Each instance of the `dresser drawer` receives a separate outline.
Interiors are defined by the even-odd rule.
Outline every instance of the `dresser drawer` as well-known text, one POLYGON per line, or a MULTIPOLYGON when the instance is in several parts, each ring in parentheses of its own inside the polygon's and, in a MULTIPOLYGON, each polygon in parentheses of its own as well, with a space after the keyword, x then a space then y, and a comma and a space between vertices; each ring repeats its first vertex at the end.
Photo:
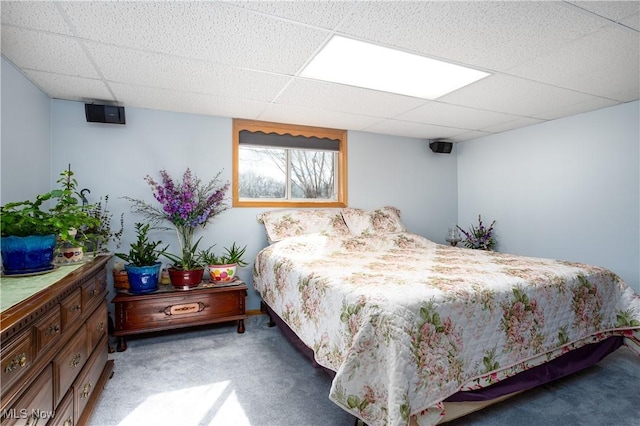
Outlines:
POLYGON ((5 347, 3 346, 1 351, 0 362, 1 367, 0 380, 3 389, 7 389, 28 371, 33 363, 32 342, 31 333, 25 332, 22 336, 18 337, 14 342, 5 347))
POLYGON ((74 394, 72 389, 66 395, 61 403, 57 407, 55 411, 55 415, 47 425, 48 426, 75 426, 74 407, 74 394))
POLYGON ((106 349, 107 345, 107 339, 106 334, 101 340, 99 344, 99 349, 95 351, 86 365, 83 371, 74 384, 73 394, 74 393, 75 418, 79 419, 87 404, 96 389, 97 384, 108 358, 108 354, 106 349))
POLYGON ((93 350, 96 345, 104 335, 106 335, 108 326, 107 319, 107 309, 106 304, 102 303, 86 322, 86 326, 88 335, 89 353, 93 350))
POLYGON ((82 285, 82 303, 83 309, 87 310, 91 309, 106 297, 107 280, 105 271, 97 275, 92 279, 82 285))
POLYGON ((34 324, 35 351, 34 356, 37 357, 39 353, 43 351, 49 345, 60 339, 61 333, 61 318, 60 309, 56 308, 51 313, 34 324))
POLYGON ((81 327, 79 331, 71 338, 68 344, 54 359, 53 363, 55 383, 54 389, 54 393, 56 405, 58 404, 80 372, 88 359, 87 342, 87 333, 85 327, 81 327))
POLYGON ((50 364, 45 369, 28 389, 18 400, 13 406, 2 413, 2 426, 9 425, 33 425, 38 424, 42 425, 46 424, 48 420, 54 416, 53 406, 52 377, 52 369, 50 364))
POLYGON ((61 323, 63 332, 70 328, 72 324, 80 318, 82 314, 82 301, 81 290, 82 289, 78 288, 70 295, 65 298, 61 303, 61 323))

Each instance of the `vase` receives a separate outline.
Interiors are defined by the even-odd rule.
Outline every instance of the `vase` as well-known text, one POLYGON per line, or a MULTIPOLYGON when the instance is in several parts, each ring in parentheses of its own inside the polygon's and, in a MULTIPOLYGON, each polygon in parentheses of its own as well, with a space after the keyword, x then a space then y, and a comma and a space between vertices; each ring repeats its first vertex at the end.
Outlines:
POLYGON ((170 278, 171 283, 174 288, 181 289, 188 289, 193 288, 199 286, 202 281, 204 273, 204 268, 193 270, 185 270, 174 268, 169 268, 168 270, 170 278))
POLYGON ((12 275, 43 272, 54 268, 53 261, 56 242, 56 236, 52 234, 44 236, 28 236, 24 237, 10 236, 1 238, 1 251, 3 267, 3 273, 6 275, 12 275))
POLYGON ((141 266, 125 265, 125 269, 127 273, 129 284, 129 293, 136 294, 143 294, 150 293, 157 290, 161 266, 161 262, 157 262, 156 264, 147 266, 141 266))
POLYGON ((234 278, 237 267, 237 264, 228 264, 226 265, 210 265, 208 266, 210 277, 210 282, 215 283, 224 283, 232 281, 234 278))

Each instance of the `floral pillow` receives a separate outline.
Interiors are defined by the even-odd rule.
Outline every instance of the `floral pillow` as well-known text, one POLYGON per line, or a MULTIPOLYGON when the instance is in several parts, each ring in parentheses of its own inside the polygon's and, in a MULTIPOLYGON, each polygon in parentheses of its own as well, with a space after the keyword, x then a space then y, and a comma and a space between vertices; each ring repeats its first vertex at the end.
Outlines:
POLYGON ((349 235, 349 230, 346 225, 341 214, 340 210, 320 209, 297 209, 293 210, 276 210, 263 213, 258 215, 258 220, 264 224, 269 244, 276 242, 288 237, 316 233, 322 233, 326 235, 333 235, 342 236, 349 235))
POLYGON ((349 230, 353 235, 360 236, 367 236, 403 232, 407 231, 400 218, 400 210, 394 207, 387 206, 382 208, 370 211, 352 208, 346 208, 342 210, 342 215, 349 230))

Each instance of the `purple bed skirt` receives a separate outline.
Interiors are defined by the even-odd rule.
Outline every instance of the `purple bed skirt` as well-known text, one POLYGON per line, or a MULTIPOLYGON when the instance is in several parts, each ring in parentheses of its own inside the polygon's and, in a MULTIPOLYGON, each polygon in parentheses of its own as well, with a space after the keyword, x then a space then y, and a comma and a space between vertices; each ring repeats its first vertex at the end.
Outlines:
MULTIPOLYGON (((531 389, 577 372, 595 364, 623 345, 623 336, 612 336, 598 343, 589 344, 574 350, 544 364, 537 366, 485 388, 469 391, 460 391, 446 399, 445 402, 486 401, 515 392, 531 389)), ((314 367, 321 368, 328 373, 331 377, 335 376, 335 372, 320 365, 315 360, 313 351, 305 345, 280 317, 274 313, 266 303, 262 302, 263 308, 285 336, 299 350, 310 359, 314 367)))

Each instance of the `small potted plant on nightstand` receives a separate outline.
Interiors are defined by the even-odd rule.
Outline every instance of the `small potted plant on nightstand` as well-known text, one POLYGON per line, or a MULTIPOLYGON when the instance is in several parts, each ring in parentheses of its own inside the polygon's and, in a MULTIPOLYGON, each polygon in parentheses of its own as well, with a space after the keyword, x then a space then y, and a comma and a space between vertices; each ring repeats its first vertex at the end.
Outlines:
POLYGON ((159 258, 169 246, 162 249, 157 249, 163 241, 149 241, 148 234, 150 228, 150 224, 135 223, 137 239, 135 243, 131 244, 129 253, 115 253, 116 256, 128 262, 125 266, 129 282, 129 292, 135 294, 141 294, 153 292, 158 289, 158 284, 161 265, 159 258))
POLYGON ((239 248, 234 242, 231 247, 224 248, 224 254, 219 256, 213 253, 213 246, 200 252, 200 256, 203 262, 207 263, 210 276, 210 282, 216 282, 223 283, 232 281, 234 279, 237 267, 242 267, 248 264, 242 259, 246 250, 246 246, 239 248))

